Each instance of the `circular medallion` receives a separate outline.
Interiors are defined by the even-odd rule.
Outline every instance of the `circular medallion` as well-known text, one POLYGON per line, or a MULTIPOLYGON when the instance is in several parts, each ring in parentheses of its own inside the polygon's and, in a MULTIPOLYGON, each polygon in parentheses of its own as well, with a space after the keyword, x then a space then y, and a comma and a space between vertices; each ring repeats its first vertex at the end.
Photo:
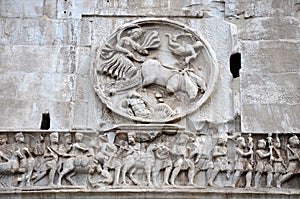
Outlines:
POLYGON ((184 25, 173 21, 162 19, 148 19, 135 21, 129 24, 125 24, 110 36, 105 45, 98 49, 94 58, 91 73, 94 87, 97 94, 103 103, 114 112, 132 120, 142 122, 153 122, 158 123, 174 121, 183 117, 199 108, 210 96, 215 86, 218 76, 218 67, 215 55, 208 43, 201 35, 184 25))

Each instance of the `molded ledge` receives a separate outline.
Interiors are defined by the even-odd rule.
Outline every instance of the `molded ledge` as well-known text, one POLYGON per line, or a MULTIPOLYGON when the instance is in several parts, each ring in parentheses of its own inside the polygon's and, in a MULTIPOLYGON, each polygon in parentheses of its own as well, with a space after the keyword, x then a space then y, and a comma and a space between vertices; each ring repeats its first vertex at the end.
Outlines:
POLYGON ((91 191, 75 189, 54 190, 26 191, 0 191, 0 199, 41 199, 39 198, 48 199, 80 199, 84 198, 95 199, 105 199, 109 198, 116 199, 127 199, 144 198, 167 199, 179 199, 190 198, 205 199, 209 198, 218 199, 225 199, 232 198, 237 199, 244 198, 283 199, 295 199, 300 198, 300 191, 296 189, 280 189, 273 188, 269 189, 263 188, 257 189, 223 188, 195 189, 181 189, 180 188, 176 189, 119 189, 101 190, 91 191))

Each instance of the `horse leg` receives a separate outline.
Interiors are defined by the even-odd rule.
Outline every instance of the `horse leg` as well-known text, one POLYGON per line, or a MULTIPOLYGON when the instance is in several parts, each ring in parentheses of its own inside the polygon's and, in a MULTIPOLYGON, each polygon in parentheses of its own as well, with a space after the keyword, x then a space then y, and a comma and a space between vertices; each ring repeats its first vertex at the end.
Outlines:
MULTIPOLYGON (((57 180, 57 185, 60 186, 62 185, 62 179, 63 177, 74 169, 74 167, 64 167, 63 170, 59 173, 58 182, 57 180)), ((70 180, 69 182, 71 183, 70 180)))
POLYGON ((133 185, 138 185, 138 183, 136 179, 135 179, 133 175, 136 170, 136 169, 134 166, 129 172, 129 176, 130 180, 135 184, 133 185))
POLYGON ((61 167, 62 171, 57 173, 59 173, 57 184, 57 185, 61 186, 62 184, 62 178, 67 174, 72 171, 75 167, 73 163, 74 163, 73 160, 74 159, 68 159, 67 161, 60 165, 62 165, 62 169, 61 167))
POLYGON ((76 185, 76 182, 74 180, 73 181, 71 177, 73 177, 76 173, 77 172, 72 172, 66 175, 66 180, 72 185, 76 185))
POLYGON ((26 178, 26 182, 25 186, 29 186, 31 185, 31 181, 34 168, 35 162, 35 161, 31 159, 30 162, 27 173, 26 178))
POLYGON ((145 168, 147 181, 148 185, 149 186, 153 186, 152 182, 151 181, 151 169, 152 171, 151 166, 149 167, 146 166, 145 168))
POLYGON ((120 172, 121 168, 120 167, 116 167, 118 168, 115 168, 114 179, 113 185, 118 185, 119 184, 119 180, 120 172))
POLYGON ((124 165, 121 173, 122 177, 122 182, 120 183, 124 184, 128 184, 126 182, 126 177, 127 169, 128 171, 127 165, 124 165))
POLYGON ((24 187, 25 185, 26 177, 26 173, 25 173, 21 175, 21 178, 20 187, 24 187))
POLYGON ((47 173, 47 170, 43 170, 45 171, 39 171, 39 173, 38 173, 36 178, 33 183, 34 184, 41 180, 47 173))

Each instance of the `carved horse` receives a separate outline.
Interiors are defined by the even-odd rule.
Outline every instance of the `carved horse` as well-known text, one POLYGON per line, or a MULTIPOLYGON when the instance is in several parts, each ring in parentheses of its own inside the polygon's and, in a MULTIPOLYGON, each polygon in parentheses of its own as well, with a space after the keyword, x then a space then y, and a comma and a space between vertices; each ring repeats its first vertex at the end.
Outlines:
POLYGON ((146 173, 147 182, 149 186, 152 186, 151 177, 151 175, 154 164, 155 159, 154 154, 155 147, 154 145, 150 145, 145 153, 139 153, 133 152, 133 153, 126 156, 123 160, 123 166, 121 172, 122 183, 126 185, 126 175, 127 171, 129 174, 128 176, 131 181, 136 185, 138 185, 138 184, 137 180, 133 177, 134 172, 138 169, 144 169, 146 173))
POLYGON ((19 169, 19 159, 23 159, 24 158, 23 154, 22 154, 20 149, 19 149, 15 151, 12 155, 10 159, 6 162, 0 163, 0 173, 16 173, 19 169))
POLYGON ((82 155, 78 155, 78 156, 68 158, 63 160, 59 166, 58 170, 59 175, 57 183, 57 185, 61 186, 62 184, 62 179, 65 175, 66 176, 66 180, 72 185, 76 185, 76 182, 71 179, 73 178, 70 178, 76 174, 76 173, 80 173, 91 174, 95 172, 96 168, 96 162, 93 156, 82 155))
POLYGON ((32 156, 28 149, 21 149, 19 148, 15 151, 14 151, 10 159, 9 158, 7 162, 0 163, 0 173, 7 174, 22 173, 22 177, 17 179, 20 183, 20 186, 29 185, 31 181, 34 168, 36 163, 34 158, 32 156), (27 153, 29 157, 25 157, 27 153), (20 168, 21 164, 24 167, 20 168))
POLYGON ((29 185, 30 185, 35 167, 36 167, 36 161, 34 157, 32 155, 28 148, 23 148, 23 155, 24 153, 22 160, 21 160, 25 166, 24 170, 24 174, 22 175, 21 182, 20 186, 29 185))
POLYGON ((178 91, 182 91, 188 95, 189 99, 195 99, 200 89, 200 93, 204 93, 206 89, 206 84, 204 80, 188 69, 182 69, 182 70, 174 68, 174 69, 168 67, 162 66, 160 62, 156 60, 150 59, 146 61, 141 65, 142 85, 147 86, 152 84, 156 84, 165 87, 168 92, 172 94, 178 91))

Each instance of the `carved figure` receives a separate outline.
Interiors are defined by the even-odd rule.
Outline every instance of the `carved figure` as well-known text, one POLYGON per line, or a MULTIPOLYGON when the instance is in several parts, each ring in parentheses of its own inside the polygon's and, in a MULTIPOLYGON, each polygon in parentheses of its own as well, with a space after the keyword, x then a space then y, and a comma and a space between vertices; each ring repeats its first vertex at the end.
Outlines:
POLYGON ((57 170, 60 152, 59 154, 59 147, 60 147, 58 143, 59 141, 59 136, 58 132, 54 132, 49 135, 50 141, 50 145, 46 147, 46 152, 44 155, 44 160, 41 166, 38 170, 37 173, 37 177, 34 181, 34 183, 38 182, 40 180, 44 177, 45 177, 49 170, 49 182, 48 186, 54 186, 54 178, 57 170))
POLYGON ((178 91, 182 91, 188 95, 189 99, 195 99, 197 95, 199 90, 201 90, 201 92, 205 92, 206 88, 206 84, 204 80, 200 77, 195 74, 190 70, 186 68, 182 70, 174 68, 167 67, 162 65, 159 61, 151 59, 145 61, 141 66, 142 84, 144 87, 148 86, 152 84, 156 84, 166 88, 167 92, 172 94, 178 91))
POLYGON ((217 85, 216 83, 219 76, 219 69, 215 54, 212 49, 202 36, 191 29, 175 22, 168 20, 157 19, 149 20, 139 20, 130 24, 125 25, 119 29, 109 37, 104 47, 95 47, 92 60, 91 77, 95 91, 107 108, 121 116, 134 121, 156 123, 175 121, 195 111, 207 101, 217 85), (143 110, 140 115, 130 108, 128 102, 131 101, 136 101, 131 104, 140 104, 138 110, 143 110), (157 100, 151 95, 157 92, 161 92, 164 98, 160 97, 157 100), (140 97, 130 96, 130 94, 136 91, 140 97), (126 100, 133 98, 134 100, 126 100))
POLYGON ((271 182, 272 184, 273 177, 273 173, 272 175, 273 170, 272 166, 270 163, 270 156, 272 159, 271 152, 271 147, 273 146, 270 146, 270 151, 267 151, 266 148, 266 143, 264 139, 262 139, 258 141, 258 148, 256 151, 256 169, 255 167, 256 172, 255 179, 255 183, 254 187, 257 188, 259 185, 262 173, 266 172, 267 174, 267 187, 272 187, 271 182))
POLYGON ((19 167, 18 171, 21 173, 23 173, 21 178, 20 178, 17 180, 21 182, 20 185, 21 186, 26 186, 30 185, 33 172, 35 165, 35 160, 29 148, 25 143, 25 138, 23 133, 22 132, 15 134, 16 146, 16 150, 21 152, 23 157, 19 159, 19 167))
POLYGON ((83 133, 76 133, 75 136, 75 143, 72 144, 72 152, 71 150, 72 157, 68 158, 65 162, 63 166, 62 171, 59 172, 59 175, 57 185, 61 185, 62 183, 62 178, 67 174, 66 179, 71 185, 75 185, 77 183, 70 178, 75 175, 78 172, 89 174, 90 173, 94 173, 96 168, 96 166, 93 159, 92 154, 88 153, 89 152, 89 148, 82 142, 83 137, 83 133))
POLYGON ((223 134, 218 138, 217 145, 214 147, 212 155, 213 163, 212 165, 208 166, 209 167, 207 171, 208 181, 208 186, 216 187, 216 184, 215 186, 214 181, 216 177, 220 171, 227 171, 227 173, 226 177, 229 178, 229 169, 227 153, 227 148, 226 144, 227 144, 228 135, 227 134, 223 134))
POLYGON ((129 134, 128 135, 128 143, 132 146, 129 148, 127 156, 123 159, 123 164, 121 173, 122 181, 123 184, 127 184, 126 181, 126 173, 129 172, 128 176, 131 181, 136 185, 138 185, 138 181, 135 179, 133 175, 137 168, 138 169, 143 169, 146 173, 146 177, 148 186, 152 186, 151 175, 152 172, 155 159, 154 158, 154 152, 155 146, 150 144, 147 149, 146 152, 141 152, 140 149, 140 144, 135 142, 133 133, 129 134))
POLYGON ((288 166, 284 175, 283 175, 278 179, 277 184, 276 183, 277 188, 281 188, 282 183, 283 183, 299 172, 300 164, 300 157, 299 142, 300 144, 299 138, 295 135, 289 138, 289 145, 287 145, 287 152, 288 166))
POLYGON ((246 148, 246 143, 244 138, 243 137, 239 137, 236 139, 237 143, 236 149, 235 168, 234 166, 235 172, 232 181, 232 187, 235 187, 242 173, 246 172, 246 188, 250 188, 251 187, 252 175, 252 170, 253 170, 252 166, 249 161, 249 156, 253 154, 253 151, 250 147, 250 150, 246 152, 245 150, 246 148))
POLYGON ((206 153, 205 155, 204 152, 203 148, 206 140, 205 137, 196 137, 194 142, 192 144, 192 150, 190 156, 190 160, 191 158, 194 162, 195 168, 195 175, 199 172, 207 169, 207 162, 208 158, 206 153))
POLYGON ((63 143, 59 145, 59 150, 62 154, 66 154, 69 153, 72 149, 72 140, 71 135, 70 133, 66 133, 64 136, 65 139, 63 143))
POLYGON ((196 185, 194 183, 194 177, 195 169, 193 161, 189 158, 191 148, 187 146, 187 145, 190 140, 189 136, 184 134, 181 134, 177 140, 176 138, 176 144, 172 149, 172 155, 175 156, 174 168, 171 176, 170 181, 173 186, 175 186, 175 180, 181 170, 188 170, 188 185, 192 186, 196 185))
POLYGON ((189 64, 192 59, 196 59, 197 56, 200 50, 203 46, 202 42, 198 41, 194 42, 196 43, 191 44, 184 42, 182 44, 178 42, 178 37, 187 36, 192 37, 192 35, 190 34, 181 34, 174 36, 175 35, 171 36, 170 34, 166 34, 166 35, 168 38, 168 46, 172 53, 176 55, 184 58, 184 60, 185 64, 189 64))
POLYGON ((117 36, 117 43, 114 48, 110 45, 106 43, 106 48, 102 49, 101 56, 106 61, 97 68, 102 73, 109 75, 114 78, 119 79, 128 79, 134 76, 138 69, 131 60, 133 60, 138 62, 142 62, 142 60, 137 59, 134 55, 130 50, 135 51, 142 55, 148 55, 148 49, 157 49, 160 45, 160 39, 157 31, 153 31, 145 37, 144 42, 140 44, 139 40, 143 35, 145 33, 144 30, 137 25, 134 25, 134 28, 130 27, 133 29, 127 31, 128 36, 121 36, 125 29, 119 32, 117 36))
POLYGON ((156 145, 154 149, 155 158, 155 162, 153 170, 153 179, 155 186, 159 186, 158 185, 157 179, 160 171, 164 169, 164 173, 163 184, 166 185, 170 185, 168 181, 172 170, 172 165, 171 152, 169 148, 163 143, 160 143, 156 145))
POLYGON ((122 107, 123 107, 127 108, 128 112, 129 115, 137 117, 148 118, 151 116, 151 112, 150 111, 147 107, 146 102, 142 99, 141 98, 140 94, 135 91, 134 91, 129 94, 129 95, 122 103, 122 107))
POLYGON ((274 146, 271 156, 272 154, 274 173, 273 180, 276 181, 286 172, 287 167, 282 156, 280 151, 281 149, 281 144, 279 139, 278 134, 276 134, 276 138, 274 142, 274 146))
MULTIPOLYGON (((20 164, 19 160, 23 159, 24 157, 23 153, 22 153, 20 148, 15 148, 17 149, 13 152, 12 152, 5 146, 8 140, 7 135, 5 134, 0 134, 0 156, 1 160, 0 165, 0 173, 3 174, 8 174, 15 173, 19 171, 20 164)), ((1 186, 1 182, 0 184, 1 186)))
POLYGON ((8 153, 12 153, 8 150, 6 145, 8 141, 7 134, 0 134, 0 165, 2 162, 6 162, 9 161, 9 157, 8 153))
POLYGON ((106 179, 101 181, 104 183, 111 184, 112 182, 115 186, 119 183, 119 179, 122 163, 120 155, 120 152, 115 144, 113 143, 104 142, 100 148, 100 151, 97 153, 95 158, 100 162, 103 163, 103 169, 102 169, 98 167, 97 171, 106 179), (111 175, 108 171, 108 169, 114 169, 114 180, 111 175))

